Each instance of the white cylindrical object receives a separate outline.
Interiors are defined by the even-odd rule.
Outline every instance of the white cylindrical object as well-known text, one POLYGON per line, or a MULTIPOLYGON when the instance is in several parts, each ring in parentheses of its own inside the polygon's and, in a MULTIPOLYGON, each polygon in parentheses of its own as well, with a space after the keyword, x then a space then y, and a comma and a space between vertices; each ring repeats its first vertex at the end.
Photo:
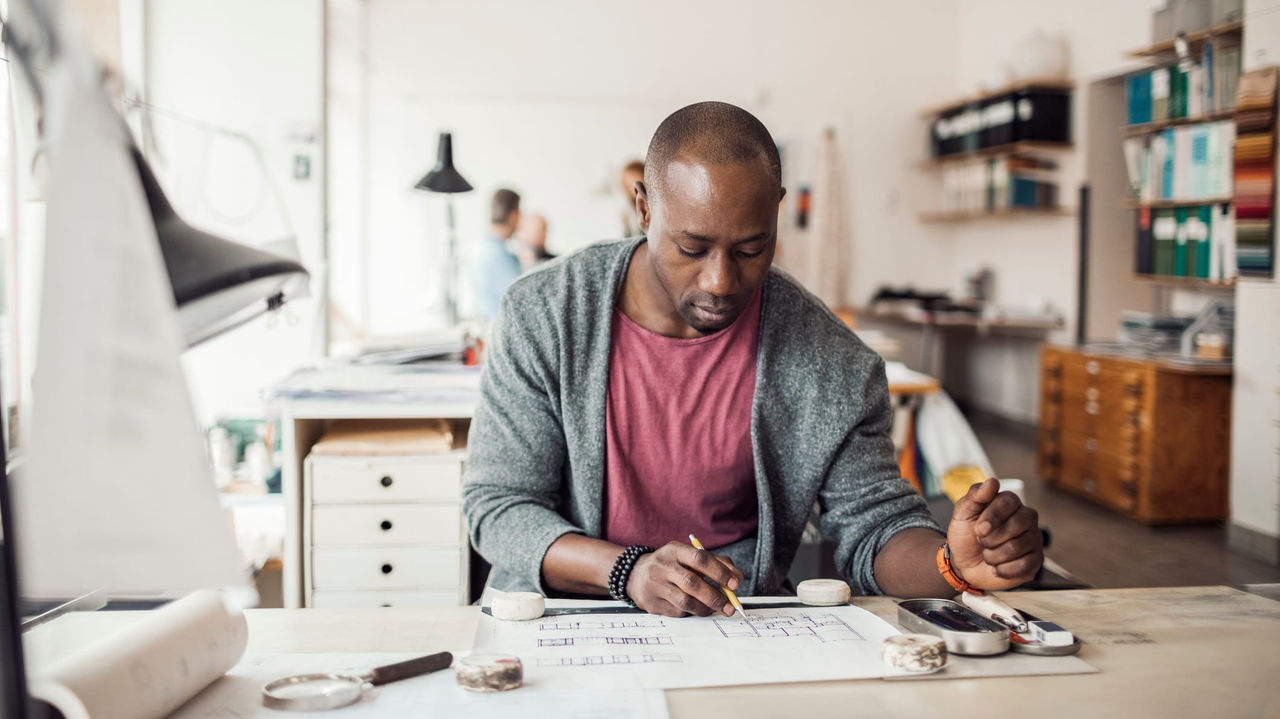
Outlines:
POLYGON ((523 685, 523 667, 520 659, 514 655, 498 654, 478 654, 458 658, 453 665, 456 680, 459 686, 471 691, 482 692, 498 692, 511 690, 523 685))
POLYGON ((248 642, 248 626, 242 613, 228 610, 223 596, 212 590, 201 590, 154 611, 120 632, 109 635, 43 670, 33 672, 30 691, 34 699, 49 704, 68 719, 149 719, 168 716, 187 700, 218 679, 241 659, 248 642))
POLYGON ((532 592, 495 592, 491 601, 491 613, 497 620, 516 621, 535 619, 543 616, 545 609, 545 599, 542 595, 532 592))
POLYGON ((851 591, 849 585, 843 581, 834 579, 809 579, 801 582, 797 587, 797 597, 803 604, 814 606, 831 606, 847 604, 851 596, 851 591))
POLYGON ((927 673, 939 670, 947 663, 947 650, 944 640, 940 637, 924 634, 903 634, 887 637, 882 644, 882 658, 885 664, 892 668, 911 673, 927 673))

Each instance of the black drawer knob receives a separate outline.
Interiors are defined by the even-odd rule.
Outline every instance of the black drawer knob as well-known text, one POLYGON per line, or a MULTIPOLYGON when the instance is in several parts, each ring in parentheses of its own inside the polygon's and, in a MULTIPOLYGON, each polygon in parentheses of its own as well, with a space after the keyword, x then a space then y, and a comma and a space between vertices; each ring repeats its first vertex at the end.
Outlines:
POLYGON ((392 477, 388 476, 384 476, 380 478, 380 483, 382 487, 390 487, 393 483, 392 477))
POLYGON ((393 570, 393 566, 388 563, 381 566, 381 570, 383 574, 390 574, 393 570))
POLYGON ((389 520, 381 520, 379 527, 384 531, 388 531, 392 529, 393 523, 389 520))

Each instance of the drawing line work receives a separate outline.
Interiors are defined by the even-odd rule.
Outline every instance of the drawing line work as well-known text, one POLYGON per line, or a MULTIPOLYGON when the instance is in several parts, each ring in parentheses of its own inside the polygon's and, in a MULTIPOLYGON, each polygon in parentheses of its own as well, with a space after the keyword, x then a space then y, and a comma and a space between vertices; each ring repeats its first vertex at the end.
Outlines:
POLYGON ((673 645, 672 637, 667 636, 614 637, 610 636, 588 636, 586 637, 572 637, 538 638, 538 647, 554 647, 585 646, 601 644, 614 645, 673 645))
POLYGON ((665 628, 665 624, 661 619, 653 618, 644 618, 633 620, 592 620, 545 622, 541 623, 539 627, 540 631, 564 631, 614 629, 650 628, 665 628))
POLYGON ((748 615, 748 620, 720 618, 714 620, 717 627, 725 638, 767 638, 790 637, 813 637, 825 643, 839 641, 862 640, 863 636, 834 614, 821 614, 813 615, 806 614, 799 616, 774 616, 748 615))
POLYGON ((632 655, 600 655, 554 658, 539 658, 536 664, 540 667, 586 666, 660 663, 676 663, 685 661, 681 656, 674 654, 636 654, 632 655))

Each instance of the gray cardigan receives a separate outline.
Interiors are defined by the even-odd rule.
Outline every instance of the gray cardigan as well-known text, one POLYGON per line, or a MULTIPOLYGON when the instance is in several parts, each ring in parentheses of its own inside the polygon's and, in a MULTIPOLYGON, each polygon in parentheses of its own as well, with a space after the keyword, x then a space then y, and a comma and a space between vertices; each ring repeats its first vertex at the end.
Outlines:
MULTIPOLYGON (((548 547, 566 532, 601 537, 605 464, 605 409, 613 308, 629 264, 642 239, 595 244, 523 276, 507 290, 490 335, 480 397, 471 429, 462 500, 474 547, 495 566, 488 583, 500 589, 548 592, 542 581, 541 564, 548 547)), ((913 527, 937 528, 921 498, 899 474, 889 433, 892 416, 883 362, 820 302, 780 269, 773 268, 765 281, 751 428, 759 515, 757 535, 716 551, 729 555, 746 576, 740 592, 749 595, 779 594, 787 590, 786 576, 813 506, 819 504, 822 533, 836 542, 835 563, 842 576, 863 594, 881 593, 873 573, 873 557, 896 532, 913 527)))

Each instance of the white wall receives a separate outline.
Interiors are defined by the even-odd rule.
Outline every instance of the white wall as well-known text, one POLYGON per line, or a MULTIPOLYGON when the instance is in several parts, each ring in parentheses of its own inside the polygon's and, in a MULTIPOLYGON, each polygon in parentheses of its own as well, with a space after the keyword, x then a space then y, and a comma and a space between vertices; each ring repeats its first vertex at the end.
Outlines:
POLYGON ((365 332, 420 330, 440 321, 432 303, 439 294, 436 271, 444 228, 441 198, 412 190, 412 184, 434 163, 437 131, 454 131, 456 165, 478 190, 458 198, 462 242, 479 235, 486 222, 488 196, 500 185, 522 192, 525 210, 545 212, 551 220, 550 247, 561 253, 616 234, 618 198, 612 192, 621 163, 643 154, 650 136, 663 117, 691 101, 719 99, 741 104, 758 115, 784 145, 787 183, 812 181, 821 129, 834 126, 843 152, 845 197, 853 243, 850 299, 863 300, 885 281, 949 288, 954 282, 952 247, 943 229, 918 224, 908 198, 921 180, 912 165, 925 154, 925 131, 916 118, 917 109, 955 92, 956 6, 951 0, 906 4, 821 1, 798 7, 769 1, 652 2, 642 7, 568 0, 464 2, 391 0, 368 3, 335 0, 334 8, 351 22, 332 25, 331 74, 342 103, 331 102, 332 178, 362 192, 332 192, 334 298, 345 317, 366 319, 365 332), (363 122, 355 104, 366 92, 372 109, 363 122))
MULTIPOLYGON (((181 3, 147 0, 145 8, 146 76, 142 81, 146 101, 151 104, 156 143, 150 155, 176 208, 190 223, 232 239, 257 245, 294 235, 315 284, 319 280, 322 233, 321 117, 322 105, 323 15, 320 0, 185 0, 181 3), (246 144, 203 126, 245 133, 261 147, 266 168, 265 174, 246 144), (311 178, 294 180, 292 163, 299 153, 311 158, 311 178), (277 203, 269 182, 278 187, 284 208, 277 203)), ((189 351, 183 358, 201 422, 208 422, 220 413, 261 411, 260 390, 311 359, 320 351, 315 341, 317 302, 312 299, 290 304, 279 317, 264 318, 189 351)))
MULTIPOLYGON (((1045 0, 959 0, 957 32, 960 39, 955 63, 957 78, 953 93, 959 95, 976 91, 999 64, 1018 64, 1017 46, 1036 30, 1065 38, 1069 50, 1070 76, 1075 82, 1072 125, 1076 150, 1053 155, 1060 160, 1060 204, 1074 208, 1078 207, 1078 190, 1084 178, 1084 130, 1089 110, 1085 89, 1090 81, 1113 75, 1133 62, 1124 58, 1124 51, 1150 44, 1150 13, 1163 0, 1080 0, 1074 3, 1045 0)), ((952 234, 957 275, 965 265, 986 264, 995 274, 994 300, 999 304, 1014 307, 1048 304, 1067 318, 1066 328, 1049 336, 1052 341, 1069 341, 1074 338, 1077 296, 1078 220, 1074 216, 1006 218, 955 224, 952 234)), ((963 351, 969 371, 958 377, 950 377, 952 389, 970 404, 1012 419, 1034 423, 1038 413, 1037 379, 1025 374, 1038 372, 1038 338, 980 337, 952 345, 953 351, 963 351)), ((1096 197, 1094 202, 1119 202, 1119 198, 1096 197)))
MULTIPOLYGON (((1245 548, 1249 553, 1280 560, 1280 382, 1280 281, 1242 280, 1237 290, 1237 318, 1232 411, 1231 496, 1231 524, 1247 531, 1243 535, 1232 531, 1232 545, 1245 548)), ((1280 62, 1280 0, 1245 0, 1244 71, 1280 62)), ((1273 221, 1273 248, 1280 233, 1280 223, 1273 221)))

